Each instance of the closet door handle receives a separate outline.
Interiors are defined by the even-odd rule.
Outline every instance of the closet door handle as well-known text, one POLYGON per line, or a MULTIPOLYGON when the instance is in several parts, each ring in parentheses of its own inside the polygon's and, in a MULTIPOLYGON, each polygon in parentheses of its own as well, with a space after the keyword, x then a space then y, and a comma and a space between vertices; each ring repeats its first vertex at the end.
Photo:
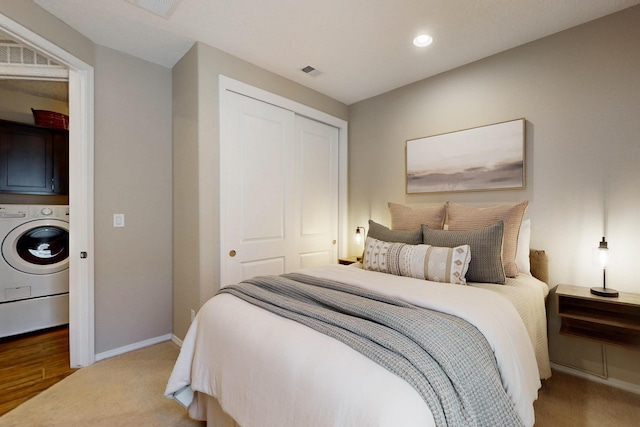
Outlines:
POLYGON ((235 250, 231 250, 229 253, 230 258, 231 257, 235 257, 236 256, 236 252, 235 250))

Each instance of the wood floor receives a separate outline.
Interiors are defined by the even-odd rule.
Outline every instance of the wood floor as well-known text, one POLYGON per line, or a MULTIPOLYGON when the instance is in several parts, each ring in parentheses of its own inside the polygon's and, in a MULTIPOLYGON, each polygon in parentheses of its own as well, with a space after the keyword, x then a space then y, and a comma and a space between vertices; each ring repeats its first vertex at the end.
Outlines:
POLYGON ((67 326, 61 326, 41 331, 5 338, 0 338, 0 416, 74 372, 69 366, 69 335, 67 326))

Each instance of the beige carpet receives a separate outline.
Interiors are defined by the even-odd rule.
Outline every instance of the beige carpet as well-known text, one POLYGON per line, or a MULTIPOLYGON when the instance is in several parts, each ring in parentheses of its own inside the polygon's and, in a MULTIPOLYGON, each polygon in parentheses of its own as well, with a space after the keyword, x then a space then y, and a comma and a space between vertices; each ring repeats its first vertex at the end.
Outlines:
POLYGON ((0 418, 0 426, 31 427, 88 427, 169 426, 174 427, 201 426, 205 424, 188 419, 187 412, 178 403, 163 396, 164 390, 172 368, 179 352, 179 348, 170 342, 165 342, 119 356, 98 362, 89 367, 81 369, 8 413, 0 418))
POLYGON ((640 427, 640 395, 622 390, 557 371, 553 371, 552 377, 544 383, 543 387, 539 392, 539 398, 534 404, 537 427, 640 427))
MULTIPOLYGON (((164 389, 179 350, 172 342, 166 342, 99 362, 88 368, 83 368, 0 418, 0 427, 86 427, 118 426, 173 427, 201 426, 204 424, 188 419, 186 411, 175 402, 163 396, 164 389)), ((640 395, 620 390, 560 372, 554 371, 552 378, 546 381, 535 404, 536 427, 623 427, 640 426, 640 395)))

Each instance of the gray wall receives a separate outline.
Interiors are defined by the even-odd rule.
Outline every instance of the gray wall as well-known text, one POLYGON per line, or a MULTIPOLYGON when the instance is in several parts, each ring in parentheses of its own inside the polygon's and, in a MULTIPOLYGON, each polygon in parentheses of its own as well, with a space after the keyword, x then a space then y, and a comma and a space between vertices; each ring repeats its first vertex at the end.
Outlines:
MULTIPOLYGON (((640 192, 637 187, 640 180, 640 121, 637 116, 640 109, 640 48, 640 5, 621 12, 364 101, 350 106, 349 189, 350 230, 372 218, 388 225, 390 220, 386 204, 390 201, 415 205, 449 200, 461 203, 500 203, 530 200, 527 216, 532 220, 532 247, 545 249, 550 256, 550 286, 563 283, 600 287, 602 272, 593 260, 593 249, 605 234, 615 256, 608 271, 609 285, 621 291, 640 292, 637 277, 640 273, 640 265, 636 259, 640 228, 637 216, 640 211, 640 192), (405 140, 521 118, 527 118, 526 145, 526 190, 409 195, 405 194, 405 140)), ((601 375, 605 373, 601 344, 558 336, 559 324, 552 295, 549 324, 552 361, 601 375)), ((614 378, 640 385, 638 352, 607 346, 608 374, 614 378)))
POLYGON ((22 0, 2 0, 0 12, 95 67, 95 266, 96 353, 100 353, 168 334, 171 330, 171 222, 171 70, 98 46, 31 2, 22 0), (125 213, 126 227, 118 230, 112 226, 112 213, 125 213))
MULTIPOLYGON (((208 263, 200 258, 201 236, 200 230, 199 171, 199 147, 198 114, 199 108, 198 49, 195 45, 173 68, 173 221, 173 333, 182 340, 190 323, 190 309, 197 310, 203 302, 200 296, 201 268, 206 268, 213 260, 208 263)), ((209 190, 217 191, 213 184, 209 190)))
POLYGON ((219 151, 218 96, 219 76, 223 75, 280 95, 342 119, 348 119, 348 106, 202 43, 197 43, 174 67, 173 83, 174 87, 174 214, 174 334, 180 338, 184 337, 190 322, 190 310, 196 310, 215 293, 219 286, 220 257, 219 250, 219 151))
POLYGON ((172 211, 171 157, 172 153, 171 126, 171 70, 102 46, 96 46, 95 55, 95 253, 95 293, 96 349, 97 353, 168 334, 171 330, 172 288, 172 238, 171 233, 172 211), (113 213, 125 213, 125 228, 114 228, 113 225, 113 213))

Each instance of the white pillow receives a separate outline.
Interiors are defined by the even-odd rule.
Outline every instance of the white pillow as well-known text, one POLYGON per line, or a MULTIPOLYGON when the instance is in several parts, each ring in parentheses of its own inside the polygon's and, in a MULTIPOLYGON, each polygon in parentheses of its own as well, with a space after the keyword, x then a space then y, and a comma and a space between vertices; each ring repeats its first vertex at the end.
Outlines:
POLYGON ((516 257, 515 261, 517 266, 518 272, 528 274, 530 275, 530 246, 531 224, 530 218, 522 221, 519 233, 517 245, 516 257))

